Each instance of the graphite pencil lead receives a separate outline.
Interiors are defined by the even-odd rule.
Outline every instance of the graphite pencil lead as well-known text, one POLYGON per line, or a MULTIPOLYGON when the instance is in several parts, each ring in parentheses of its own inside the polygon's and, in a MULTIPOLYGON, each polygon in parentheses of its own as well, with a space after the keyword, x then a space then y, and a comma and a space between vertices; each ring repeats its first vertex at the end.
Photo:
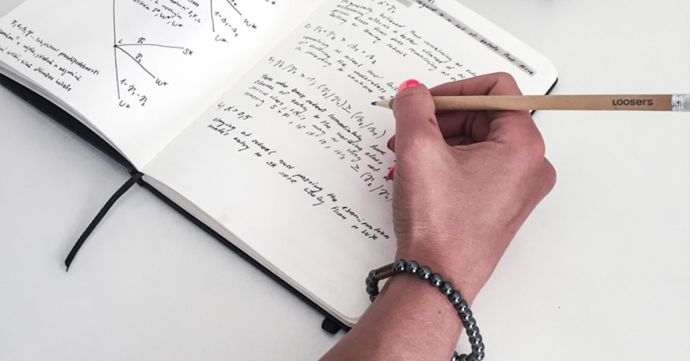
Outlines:
POLYGON ((372 102, 372 105, 378 106, 386 108, 392 109, 392 99, 388 99, 390 100, 376 101, 372 102))

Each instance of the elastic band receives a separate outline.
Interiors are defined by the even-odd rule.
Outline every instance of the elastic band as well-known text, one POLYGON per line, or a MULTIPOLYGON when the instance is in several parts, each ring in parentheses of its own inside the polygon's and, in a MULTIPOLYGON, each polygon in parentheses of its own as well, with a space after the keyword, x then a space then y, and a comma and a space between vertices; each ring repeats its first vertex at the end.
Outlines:
POLYGON ((68 271, 75 257, 86 240, 120 197, 130 189, 133 185, 141 180, 143 174, 139 172, 134 172, 129 180, 122 185, 111 197, 102 208, 84 231, 72 248, 65 260, 66 271, 68 271))

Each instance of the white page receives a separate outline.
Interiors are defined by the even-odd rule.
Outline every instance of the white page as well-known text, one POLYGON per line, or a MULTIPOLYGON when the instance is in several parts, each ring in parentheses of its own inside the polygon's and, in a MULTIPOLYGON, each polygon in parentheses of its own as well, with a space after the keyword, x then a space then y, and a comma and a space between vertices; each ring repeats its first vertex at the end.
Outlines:
POLYGON ((399 82, 413 77, 430 85, 497 71, 513 73, 526 93, 544 94, 557 78, 552 66, 542 57, 454 1, 435 1, 444 14, 394 1, 358 0, 332 2, 325 5, 266 58, 260 62, 210 109, 167 147, 144 171, 173 197, 184 197, 198 208, 191 211, 206 220, 215 219, 214 228, 231 239, 240 239, 239 246, 346 322, 355 322, 369 302, 364 292, 364 278, 369 270, 392 260, 395 244, 391 210, 392 183, 385 178, 395 156, 386 148, 386 141, 394 134, 394 121, 390 110, 372 107, 370 101, 392 97, 399 82), (486 46, 489 38, 492 47, 511 52, 512 61, 486 46), (446 21, 450 16, 466 25, 446 21))
POLYGON ((311 11, 320 0, 301 0, 298 5, 285 0, 271 1, 229 0, 71 0, 65 1, 29 0, 0 20, 0 67, 15 69, 19 74, 13 75, 62 106, 103 135, 140 169, 147 162, 282 37, 311 11))

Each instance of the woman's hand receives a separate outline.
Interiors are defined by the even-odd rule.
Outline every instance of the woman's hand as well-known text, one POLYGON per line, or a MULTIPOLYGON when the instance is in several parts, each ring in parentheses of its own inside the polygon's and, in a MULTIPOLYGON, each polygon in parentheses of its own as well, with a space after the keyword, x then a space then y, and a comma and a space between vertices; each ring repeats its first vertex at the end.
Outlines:
MULTIPOLYGON (((544 157, 544 143, 528 112, 452 112, 437 115, 430 95, 520 95, 513 78, 505 74, 491 74, 436 87, 430 91, 415 81, 404 82, 394 104, 397 134, 388 144, 397 154, 397 169, 394 174, 394 219, 398 245, 398 257, 428 265, 459 289, 465 299, 471 302, 489 277, 517 230, 534 207, 554 187, 555 171, 544 157)), ((324 356, 323 360, 449 360, 461 329, 457 313, 446 297, 425 282, 402 275, 390 279, 382 291, 357 324, 339 343, 324 356)))
POLYGON ((394 175, 394 219, 398 245, 397 257, 424 263, 454 282, 468 300, 472 300, 487 280, 516 232, 536 205, 553 188, 556 177, 554 169, 544 156, 544 142, 536 126, 528 112, 514 111, 489 112, 483 111, 458 111, 436 114, 431 96, 486 95, 521 95, 519 89, 511 76, 502 72, 441 85, 430 90, 413 80, 403 83, 394 103, 397 133, 388 145, 397 155, 397 168, 394 175))

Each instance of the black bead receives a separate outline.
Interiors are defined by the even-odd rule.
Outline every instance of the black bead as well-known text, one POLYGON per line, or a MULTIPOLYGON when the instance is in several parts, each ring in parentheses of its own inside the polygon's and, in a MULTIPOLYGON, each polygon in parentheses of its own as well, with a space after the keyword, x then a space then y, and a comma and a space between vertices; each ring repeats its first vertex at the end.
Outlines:
POLYGON ((424 280, 428 280, 431 276, 431 272, 430 268, 426 266, 421 266, 423 267, 420 267, 417 273, 418 277, 424 280))
POLYGON ((466 313, 466 314, 460 316, 463 325, 467 330, 471 330, 475 328, 476 326, 476 321, 473 316, 466 313))
POLYGON ((457 304, 456 309, 460 315, 462 315, 466 313, 466 312, 469 308, 465 300, 463 299, 457 304))
POLYGON ((412 260, 413 261, 408 261, 405 270, 406 272, 412 274, 416 274, 419 268, 419 264, 416 261, 412 260))
POLYGON ((474 335, 470 336, 470 331, 468 331, 468 337, 470 341, 470 344, 474 346, 478 346, 482 345, 483 346, 481 333, 480 335, 479 330, 479 329, 475 327, 472 331, 473 334, 474 335))
POLYGON ((441 292, 445 295, 447 296, 451 294, 451 293, 455 291, 452 284, 450 282, 446 281, 440 287, 441 292))
POLYGON ((436 273, 434 273, 429 279, 430 284, 434 286, 435 287, 440 287, 443 283, 444 282, 443 279, 440 274, 436 273))
POLYGON ((403 272, 405 269, 406 265, 406 261, 403 259, 399 259, 394 262, 393 267, 396 272, 403 272))
POLYGON ((457 291, 453 291, 448 297, 449 301, 455 306, 457 306, 462 300, 462 298, 459 292, 457 291))

